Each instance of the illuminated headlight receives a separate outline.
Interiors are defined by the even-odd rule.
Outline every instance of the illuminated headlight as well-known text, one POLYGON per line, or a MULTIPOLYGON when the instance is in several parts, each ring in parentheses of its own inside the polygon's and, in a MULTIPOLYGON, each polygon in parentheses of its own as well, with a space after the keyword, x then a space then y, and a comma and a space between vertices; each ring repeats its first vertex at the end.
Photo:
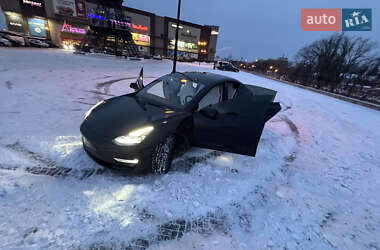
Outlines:
POLYGON ((138 144, 142 142, 146 137, 149 134, 153 131, 154 127, 152 126, 147 126, 132 131, 126 135, 120 136, 114 139, 113 141, 116 145, 123 146, 128 146, 138 144))
POLYGON ((85 114, 84 119, 88 119, 87 118, 95 108, 104 103, 106 102, 103 101, 101 101, 99 102, 89 109, 85 114))

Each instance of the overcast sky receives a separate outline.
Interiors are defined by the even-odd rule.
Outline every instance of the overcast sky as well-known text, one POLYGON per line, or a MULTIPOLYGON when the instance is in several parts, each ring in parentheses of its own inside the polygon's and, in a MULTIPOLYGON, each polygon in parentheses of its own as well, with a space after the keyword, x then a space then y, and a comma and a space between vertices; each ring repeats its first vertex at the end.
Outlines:
MULTIPOLYGON (((315 40, 328 36, 333 32, 302 31, 301 27, 301 8, 372 8, 372 31, 362 32, 346 32, 350 35, 369 37, 378 42, 380 47, 380 0, 289 0, 287 1, 281 0, 182 0, 181 19, 199 24, 218 25, 220 29, 217 47, 217 54, 227 57, 231 53, 233 58, 253 60, 257 58, 275 58, 284 55, 292 59, 299 49, 315 40)), ((152 12, 158 15, 165 16, 176 17, 177 9, 177 0, 124 0, 124 5, 130 7, 152 12)))

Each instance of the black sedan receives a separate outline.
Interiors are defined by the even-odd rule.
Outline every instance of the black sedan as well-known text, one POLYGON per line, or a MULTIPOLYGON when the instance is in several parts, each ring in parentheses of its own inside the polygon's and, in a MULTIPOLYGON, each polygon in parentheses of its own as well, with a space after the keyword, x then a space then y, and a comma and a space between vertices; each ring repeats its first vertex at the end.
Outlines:
POLYGON ((80 129, 83 136, 83 145, 86 152, 95 160, 105 165, 113 168, 130 170, 136 173, 140 173, 148 171, 161 174, 169 171, 173 155, 185 152, 188 147, 195 146, 224 151, 251 156, 255 156, 257 148, 265 122, 272 118, 281 108, 278 102, 273 102, 276 92, 265 88, 244 84, 235 79, 216 74, 196 72, 168 74, 157 79, 144 87, 142 83, 142 72, 136 82, 130 85, 138 91, 132 93, 116 97, 100 102, 92 107, 86 114, 80 129))
POLYGON ((216 68, 219 70, 226 71, 239 72, 239 69, 235 67, 232 63, 228 62, 217 62, 216 68))

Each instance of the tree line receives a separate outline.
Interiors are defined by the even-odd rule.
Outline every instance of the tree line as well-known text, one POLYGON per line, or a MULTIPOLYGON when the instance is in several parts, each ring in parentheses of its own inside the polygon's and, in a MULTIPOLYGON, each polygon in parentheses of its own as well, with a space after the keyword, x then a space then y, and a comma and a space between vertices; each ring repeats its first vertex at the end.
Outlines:
POLYGON ((249 70, 271 75, 275 77, 331 92, 380 104, 380 57, 378 51, 378 45, 374 42, 367 38, 349 36, 344 33, 337 33, 328 37, 316 41, 299 50, 293 62, 288 62, 287 58, 282 57, 277 59, 257 60, 244 66, 249 70))

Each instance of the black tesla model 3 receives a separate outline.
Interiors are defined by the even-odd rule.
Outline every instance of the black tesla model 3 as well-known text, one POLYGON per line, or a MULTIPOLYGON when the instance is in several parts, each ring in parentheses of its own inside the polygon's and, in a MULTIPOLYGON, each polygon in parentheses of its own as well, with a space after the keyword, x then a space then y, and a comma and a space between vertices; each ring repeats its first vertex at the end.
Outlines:
POLYGON ((130 85, 137 92, 116 97, 97 103, 86 114, 80 129, 83 136, 83 145, 86 152, 95 160, 105 165, 113 168, 130 170, 136 173, 151 171, 160 174, 168 172, 174 155, 179 152, 184 152, 188 147, 195 146, 241 154, 254 157, 265 123, 281 109, 279 103, 273 102, 276 92, 272 90, 256 86, 244 84, 235 79, 216 74, 197 72, 174 73, 162 76, 144 87, 142 83, 142 71, 137 81, 130 85))

